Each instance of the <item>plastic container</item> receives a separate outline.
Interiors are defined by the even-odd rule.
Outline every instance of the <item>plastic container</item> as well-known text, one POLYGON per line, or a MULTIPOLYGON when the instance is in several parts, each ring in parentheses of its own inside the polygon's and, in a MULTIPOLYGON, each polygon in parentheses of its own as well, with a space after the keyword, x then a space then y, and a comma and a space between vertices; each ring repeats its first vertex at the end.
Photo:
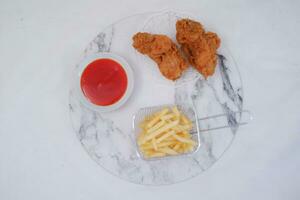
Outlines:
POLYGON ((167 104, 169 105, 164 105, 149 107, 142 108, 138 110, 138 112, 134 115, 133 120, 133 126, 135 137, 135 142, 138 155, 140 157, 145 160, 152 160, 165 159, 169 157, 185 156, 188 155, 192 154, 198 150, 201 144, 199 132, 198 119, 193 107, 186 105, 177 105, 167 104), (196 144, 193 150, 187 153, 184 153, 176 155, 169 155, 162 157, 149 158, 145 157, 141 151, 140 152, 139 146, 137 143, 137 139, 141 131, 141 129, 139 125, 146 117, 151 115, 165 108, 170 108, 170 109, 175 106, 177 106, 178 110, 192 121, 192 129, 189 133, 193 136, 190 138, 196 142, 196 144))

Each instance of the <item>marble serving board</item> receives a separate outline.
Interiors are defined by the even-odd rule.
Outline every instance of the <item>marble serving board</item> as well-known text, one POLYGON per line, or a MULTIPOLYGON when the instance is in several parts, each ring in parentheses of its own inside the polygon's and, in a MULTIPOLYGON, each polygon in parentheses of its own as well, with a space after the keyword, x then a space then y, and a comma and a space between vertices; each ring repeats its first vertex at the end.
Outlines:
MULTIPOLYGON (((125 180, 139 184, 154 185, 171 184, 186 180, 199 174, 207 169, 221 157, 231 144, 236 133, 241 115, 235 113, 242 110, 243 100, 243 88, 238 70, 232 57, 223 44, 218 52, 218 65, 214 75, 206 80, 197 72, 191 68, 187 71, 181 79, 175 82, 164 79, 161 75, 155 63, 147 57, 139 54, 132 47, 132 37, 136 32, 143 31, 154 33, 166 34, 175 40, 175 24, 177 19, 184 17, 194 18, 192 16, 172 11, 164 11, 166 12, 141 14, 125 18, 107 27, 97 35, 84 51, 83 57, 99 52, 110 52, 115 53, 125 58, 134 71, 135 82, 133 94, 124 106, 117 110, 109 113, 99 113, 89 109, 82 104, 76 90, 76 82, 71 84, 69 109, 70 115, 75 132, 84 148, 87 152, 98 164, 111 173, 125 180), (221 124, 227 124, 232 128, 204 132, 199 134, 201 146, 198 152, 191 155, 162 160, 146 161, 140 158, 137 154, 132 127, 134 113, 143 107, 174 103, 189 105, 194 108, 199 118, 225 113, 225 120, 219 119, 203 121, 199 124, 200 130, 215 127, 221 124)), ((77 67, 74 67, 74 77, 78 76, 77 67)))

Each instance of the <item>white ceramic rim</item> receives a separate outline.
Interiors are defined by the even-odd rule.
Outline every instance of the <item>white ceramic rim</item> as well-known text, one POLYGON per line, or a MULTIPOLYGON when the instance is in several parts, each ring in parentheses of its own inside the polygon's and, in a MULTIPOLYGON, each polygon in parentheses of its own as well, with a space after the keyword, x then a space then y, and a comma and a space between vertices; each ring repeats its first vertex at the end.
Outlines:
POLYGON ((86 57, 79 63, 78 67, 76 83, 77 87, 77 91, 79 95, 81 102, 88 107, 93 110, 94 110, 101 112, 110 112, 119 108, 128 100, 132 93, 134 85, 134 77, 132 68, 130 66, 124 58, 118 55, 112 53, 104 52, 99 52, 86 57), (111 59, 120 64, 123 68, 124 69, 127 76, 127 87, 125 92, 123 96, 115 103, 111 105, 107 106, 103 106, 97 105, 88 100, 88 99, 83 93, 80 83, 81 80, 81 76, 86 67, 92 62, 99 59, 111 59))

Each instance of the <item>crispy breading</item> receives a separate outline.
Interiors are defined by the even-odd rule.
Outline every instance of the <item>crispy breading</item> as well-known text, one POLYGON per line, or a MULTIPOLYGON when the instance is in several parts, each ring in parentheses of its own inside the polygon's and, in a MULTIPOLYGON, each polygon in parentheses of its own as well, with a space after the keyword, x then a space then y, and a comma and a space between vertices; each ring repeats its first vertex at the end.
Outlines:
POLYGON ((188 19, 182 19, 177 21, 176 26, 176 38, 178 42, 181 46, 182 51, 184 52, 188 59, 191 65, 195 68, 206 78, 214 73, 217 62, 217 58, 216 51, 220 45, 220 40, 216 33, 209 32, 205 32, 203 26, 198 22, 188 19))
POLYGON ((138 51, 143 54, 147 55, 156 62, 158 66, 160 71, 167 79, 174 80, 178 79, 186 68, 188 67, 186 60, 182 56, 179 51, 175 43, 173 43, 171 39, 165 35, 154 34, 146 33, 141 33, 139 32, 133 36, 133 47, 138 51))

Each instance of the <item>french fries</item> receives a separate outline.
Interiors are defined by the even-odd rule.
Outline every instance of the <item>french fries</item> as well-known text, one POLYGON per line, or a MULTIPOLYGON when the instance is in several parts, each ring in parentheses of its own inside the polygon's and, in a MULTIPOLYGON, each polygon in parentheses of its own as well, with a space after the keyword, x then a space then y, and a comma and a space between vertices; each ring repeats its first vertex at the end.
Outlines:
POLYGON ((185 115, 180 112, 176 106, 172 108, 165 108, 158 112, 146 117, 140 124, 141 131, 137 139, 137 143, 141 152, 147 158, 161 157, 171 155, 176 155, 193 151, 197 143, 192 139, 190 132, 192 128, 192 123, 185 115))

